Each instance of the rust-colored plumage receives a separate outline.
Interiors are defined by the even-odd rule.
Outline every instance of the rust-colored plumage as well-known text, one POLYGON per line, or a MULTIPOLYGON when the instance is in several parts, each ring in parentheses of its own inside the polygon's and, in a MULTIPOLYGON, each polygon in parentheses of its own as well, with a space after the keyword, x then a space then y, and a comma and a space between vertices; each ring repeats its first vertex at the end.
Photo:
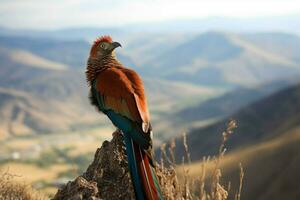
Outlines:
POLYGON ((106 107, 112 109, 118 113, 125 116, 134 121, 138 122, 143 123, 142 125, 146 127, 146 130, 149 126, 150 117, 149 115, 146 98, 144 92, 144 87, 142 81, 135 71, 124 67, 116 60, 114 56, 106 56, 103 60, 88 64, 87 73, 86 71, 88 83, 93 80, 97 80, 97 89, 104 97, 104 103, 106 107))
POLYGON ((124 114, 130 119, 134 121, 141 122, 149 123, 149 115, 143 86, 142 82, 138 76, 135 72, 129 69, 123 68, 110 68, 100 73, 97 77, 97 89, 107 98, 104 100, 106 107, 113 109, 119 113, 124 114))
POLYGON ((90 55, 94 57, 95 57, 98 45, 102 42, 110 42, 110 43, 112 42, 112 38, 109 36, 102 36, 100 37, 95 40, 90 52, 90 55))
POLYGON ((109 118, 124 134, 124 138, 128 160, 137 199, 163 199, 161 193, 153 164, 151 151, 152 145, 152 133, 146 97, 145 95, 143 82, 139 76, 134 70, 126 68, 117 60, 113 52, 116 47, 120 46, 120 44, 112 41, 111 37, 104 36, 97 39, 92 46, 87 65, 86 76, 88 82, 91 87, 91 97, 92 103, 101 111, 106 114, 109 118))

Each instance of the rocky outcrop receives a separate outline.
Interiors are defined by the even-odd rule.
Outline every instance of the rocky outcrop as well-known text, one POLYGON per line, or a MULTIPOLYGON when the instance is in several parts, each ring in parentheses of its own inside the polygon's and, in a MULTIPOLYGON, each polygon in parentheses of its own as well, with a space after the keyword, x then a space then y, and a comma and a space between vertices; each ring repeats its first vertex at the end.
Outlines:
MULTIPOLYGON (((110 142, 104 141, 101 148, 97 149, 93 161, 84 173, 73 181, 69 182, 59 190, 54 197, 53 200, 123 200, 130 200, 135 199, 134 191, 130 176, 125 148, 123 141, 123 135, 117 131, 113 134, 113 138, 110 142)), ((162 156, 160 164, 156 163, 156 172, 164 198, 167 200, 182 200, 205 199, 228 200, 228 193, 220 182, 220 177, 221 173, 215 173, 216 174, 207 180, 206 181, 205 174, 211 173, 205 171, 205 167, 199 172, 199 176, 190 177, 188 165, 182 166, 178 166, 175 164, 174 155, 175 142, 172 142, 171 146, 169 147, 170 157, 168 157, 165 150, 166 146, 162 145, 161 150, 162 156)), ((221 171, 214 160, 215 168, 219 172, 221 171)), ((189 158, 189 154, 186 146, 186 150, 187 156, 185 160, 189 158)), ((187 145, 185 137, 183 139, 184 145, 187 145)))
POLYGON ((125 150, 123 142, 123 137, 121 133, 116 131, 113 135, 113 139, 109 142, 108 141, 104 141, 101 148, 98 148, 95 154, 93 162, 89 166, 84 174, 78 177, 73 181, 68 182, 65 186, 58 190, 56 194, 53 199, 56 200, 67 200, 71 199, 78 200, 82 199, 86 200, 111 199, 109 200, 118 199, 135 199, 134 192, 130 177, 125 150))

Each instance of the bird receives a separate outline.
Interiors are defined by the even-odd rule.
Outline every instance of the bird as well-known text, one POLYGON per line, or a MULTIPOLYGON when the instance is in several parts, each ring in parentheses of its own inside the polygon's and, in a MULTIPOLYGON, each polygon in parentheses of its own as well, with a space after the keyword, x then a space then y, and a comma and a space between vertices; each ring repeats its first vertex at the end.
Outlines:
POLYGON ((153 134, 143 82, 140 76, 133 70, 123 66, 116 56, 115 49, 122 46, 119 42, 114 42, 110 36, 105 35, 97 38, 94 42, 91 48, 87 63, 86 72, 86 77, 90 90, 90 103, 94 106, 101 112, 106 115, 117 129, 121 131, 123 135, 130 173, 136 199, 141 200, 164 200, 156 172, 155 163, 153 159, 152 140, 153 134))

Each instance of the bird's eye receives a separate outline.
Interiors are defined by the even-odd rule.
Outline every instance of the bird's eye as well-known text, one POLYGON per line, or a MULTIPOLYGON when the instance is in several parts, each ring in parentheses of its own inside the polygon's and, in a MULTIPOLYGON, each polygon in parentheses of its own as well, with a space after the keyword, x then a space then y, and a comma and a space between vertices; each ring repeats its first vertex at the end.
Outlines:
POLYGON ((99 46, 103 49, 107 48, 105 47, 107 46, 103 43, 99 46))

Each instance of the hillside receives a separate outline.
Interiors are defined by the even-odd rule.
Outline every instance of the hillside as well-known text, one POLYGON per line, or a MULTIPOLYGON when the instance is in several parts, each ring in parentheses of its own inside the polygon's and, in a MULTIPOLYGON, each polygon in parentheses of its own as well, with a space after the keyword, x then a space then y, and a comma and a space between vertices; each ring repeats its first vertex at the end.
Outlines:
MULTIPOLYGON (((227 143, 228 154, 221 165, 226 169, 223 173, 225 180, 233 180, 233 188, 236 188, 238 162, 242 161, 246 172, 243 199, 298 199, 300 195, 296 191, 298 177, 299 154, 300 130, 300 85, 294 82, 299 80, 300 68, 299 54, 300 50, 300 40, 298 36, 280 33, 237 34, 220 32, 192 33, 151 33, 147 34, 135 33, 121 33, 117 30, 113 30, 116 40, 121 42, 123 47, 117 52, 117 56, 124 65, 131 67, 141 74, 146 89, 154 132, 154 142, 156 146, 188 129, 188 143, 193 163, 190 173, 195 178, 199 169, 199 161, 204 156, 213 155, 217 152, 223 130, 228 118, 232 117, 238 121, 238 127, 227 143)), ((99 29, 84 30, 80 29, 69 29, 60 31, 36 32, 31 35, 0 36, 0 143, 2 147, 0 154, 1 170, 8 168, 14 173, 21 175, 33 185, 52 195, 54 188, 84 171, 88 163, 92 160, 94 151, 102 141, 110 137, 114 127, 106 118, 95 111, 88 101, 88 90, 85 80, 84 70, 91 40, 99 29), (33 175, 29 174, 33 171, 37 172, 33 175)), ((182 148, 182 141, 177 140, 176 154, 181 162, 182 148)))
MULTIPOLYGON (((224 181, 225 182, 231 181, 232 187, 236 188, 239 183, 238 170, 239 172, 239 163, 241 162, 245 170, 244 185, 242 192, 242 199, 249 200, 255 199, 260 200, 270 199, 275 200, 280 200, 284 199, 295 200, 300 198, 300 193, 298 189, 298 181, 300 177, 298 166, 300 165, 300 149, 299 145, 300 141, 300 125, 288 131, 281 134, 282 135, 273 139, 260 143, 252 145, 239 151, 235 151, 225 156, 221 163, 222 173, 224 181)), ((201 163, 194 163, 189 166, 190 174, 192 176, 199 174, 199 169, 201 169, 201 163)), ((213 162, 207 164, 208 171, 213 170, 213 162)))
MULTIPOLYGON (((88 100, 88 89, 85 81, 84 66, 79 66, 86 61, 85 55, 89 50, 82 55, 78 56, 83 49, 78 41, 72 42, 73 41, 62 42, 64 48, 60 49, 59 41, 53 39, 45 40, 25 38, 6 37, 0 39, 0 58, 1 62, 0 66, 0 87, 2 98, 0 103, 1 127, 1 135, 39 133, 46 133, 60 131, 66 131, 84 129, 109 123, 90 106, 88 100), (76 57, 77 60, 70 61, 66 60, 68 56, 64 56, 64 51, 70 51, 66 54, 71 58, 76 57), (60 55, 62 59, 53 55, 56 59, 50 57, 52 51, 60 55), (74 66, 70 66, 73 62, 77 62, 74 66)), ((215 95, 216 90, 206 87, 198 87, 188 83, 176 82, 171 82, 153 78, 143 77, 145 84, 147 94, 154 94, 149 96, 150 107, 152 114, 153 123, 163 123, 161 119, 163 113, 168 113, 174 109, 179 102, 186 101, 191 95, 195 97, 207 96, 206 97, 215 95)), ((117 56, 127 65, 132 62, 128 57, 121 54, 117 56)), ((89 43, 82 42, 87 48, 89 43)), ((159 128, 155 129, 159 132, 159 128)))
POLYGON ((278 33, 272 33, 250 34, 245 34, 245 36, 248 40, 261 48, 274 53, 282 55, 292 60, 299 62, 300 60, 299 56, 300 50, 300 37, 292 34, 286 33, 282 33, 276 32, 278 33))
MULTIPOLYGON (((241 109, 230 117, 238 121, 238 127, 235 132, 227 143, 228 149, 231 151, 244 148, 249 145, 268 140, 282 134, 291 129, 299 125, 300 119, 300 85, 298 84, 278 92, 241 109)), ((192 150, 191 155, 192 160, 200 160, 204 155, 215 155, 218 149, 216 148, 220 143, 220 135, 225 126, 227 120, 221 120, 221 121, 204 128, 192 130, 188 135, 188 144, 192 150)), ((182 147, 181 143, 178 139, 176 154, 179 159, 182 155, 181 151, 182 147)))
POLYGON ((178 120, 182 120, 189 124, 194 123, 200 120, 215 119, 221 119, 228 116, 233 114, 242 108, 253 102, 257 101, 274 93, 282 89, 292 85, 298 82, 298 76, 294 77, 290 77, 286 80, 278 80, 267 83, 246 88, 239 88, 228 92, 222 95, 209 99, 205 101, 189 107, 184 108, 178 111, 175 115, 178 120))
MULTIPOLYGON (((207 85, 230 88, 238 86, 246 86, 260 84, 267 81, 272 81, 278 79, 282 79, 292 75, 300 73, 300 69, 297 61, 285 56, 285 54, 281 54, 259 46, 247 39, 247 37, 242 35, 218 32, 209 32, 200 34, 173 48, 164 52, 160 55, 145 63, 146 68, 144 73, 150 73, 154 71, 160 71, 160 76, 169 80, 177 80, 189 82, 196 84, 207 85), (173 58, 176 54, 176 59, 173 58)), ((295 40, 299 37, 295 36, 295 40)))
MULTIPOLYGON (((112 32, 116 37, 126 48, 120 49, 118 53, 120 59, 125 65, 133 67, 145 77, 155 76, 160 79, 167 80, 188 82, 193 84, 217 87, 228 88, 261 84, 279 79, 283 79, 295 74, 300 74, 299 61, 297 55, 300 50, 299 37, 291 34, 275 33, 239 34, 219 32, 207 32, 198 34, 192 33, 149 33, 145 34, 133 33, 115 33, 116 30, 112 32), (234 75, 239 73, 239 77, 234 75)), ((54 61, 65 64, 73 68, 77 68, 81 69, 85 64, 85 59, 89 50, 89 44, 86 39, 92 40, 88 33, 89 29, 81 31, 87 32, 87 37, 78 35, 79 29, 70 30, 57 31, 61 33, 68 32, 68 35, 77 35, 78 37, 68 39, 64 38, 57 39, 56 32, 50 32, 42 38, 7 36, 0 36, 0 46, 8 46, 14 48, 21 48, 48 59, 54 61)), ((96 29, 90 29, 91 33, 95 34, 96 29)), ((99 33, 104 32, 99 29, 99 33)))
POLYGON ((35 133, 39 132, 44 133, 46 132, 63 131, 91 126, 97 120, 96 115, 88 104, 86 86, 84 83, 84 77, 78 72, 67 69, 65 65, 60 63, 55 63, 26 51, 3 48, 0 48, 0 55, 1 60, 0 81, 1 101, 0 105, 1 125, 1 135, 14 134, 35 133))
MULTIPOLYGON (((51 37, 47 38, 36 38, 26 37, 4 36, 0 36, 0 46, 12 49, 24 50, 31 53, 54 62, 62 63, 68 66, 69 68, 83 70, 86 64, 86 60, 88 56, 91 44, 83 39, 69 40, 56 39, 51 37)), ((122 54, 123 53, 118 53, 120 60, 127 66, 135 67, 134 63, 129 57, 122 54)))
MULTIPOLYGON (((144 80, 154 127, 159 139, 165 139, 178 134, 187 127, 179 129, 179 125, 184 123, 188 119, 204 124, 211 119, 216 120, 215 116, 218 112, 218 118, 231 114, 239 108, 269 94, 268 89, 254 88, 240 93, 235 91, 219 98, 217 96, 233 88, 240 87, 252 88, 248 84, 258 85, 273 80, 284 79, 291 74, 295 75, 298 73, 297 60, 283 55, 278 57, 278 52, 249 43, 250 39, 245 36, 227 33, 215 32, 208 32, 201 34, 166 34, 153 33, 140 36, 136 34, 123 35, 118 40, 126 45, 118 52, 118 56, 124 65, 134 68, 141 74, 144 80), (184 112, 178 113, 179 109, 183 111, 188 108, 198 103, 200 118, 194 118, 184 112), (236 109, 228 110, 234 97, 236 109), (229 76, 243 77, 242 81, 236 81, 229 76), (220 102, 229 102, 224 108, 220 102), (233 71, 241 76, 229 75, 233 71), (217 98, 210 101, 211 96, 217 98), (184 115, 184 119, 176 117, 184 115), (208 108, 211 113, 206 112, 208 108)), ((23 117, 19 117, 18 124, 25 129, 34 132, 52 132, 54 126, 60 130, 71 130, 93 126, 98 123, 98 116, 90 106, 86 98, 88 93, 83 72, 90 44, 82 39, 58 39, 53 35, 48 37, 35 37, 0 36, 0 58, 1 62, 0 75, 0 88, 11 96, 16 93, 20 93, 27 98, 29 102, 36 102, 36 109, 39 117, 30 117, 30 122, 22 122, 23 117), (49 113, 58 113, 64 120, 55 117, 40 123, 38 119, 46 119, 49 113), (79 117, 86 115, 86 119, 82 121, 79 117), (56 123, 64 125, 53 126, 56 123)), ((8 116, 13 116, 13 107, 24 108, 16 104, 10 108, 0 108, 0 112, 9 119, 4 120, 7 125, 14 120, 8 116)), ((279 83, 273 91, 283 87, 285 83, 279 83)), ((298 36, 290 36, 290 41, 296 40, 298 36)), ((101 118, 99 124, 106 123, 101 118)), ((278 48, 282 46, 282 42, 277 44, 278 48)), ((4 130, 10 130, 6 124, 4 130)), ((296 52, 297 46, 292 50, 296 52)), ((20 113, 29 113, 21 111, 20 113)))

